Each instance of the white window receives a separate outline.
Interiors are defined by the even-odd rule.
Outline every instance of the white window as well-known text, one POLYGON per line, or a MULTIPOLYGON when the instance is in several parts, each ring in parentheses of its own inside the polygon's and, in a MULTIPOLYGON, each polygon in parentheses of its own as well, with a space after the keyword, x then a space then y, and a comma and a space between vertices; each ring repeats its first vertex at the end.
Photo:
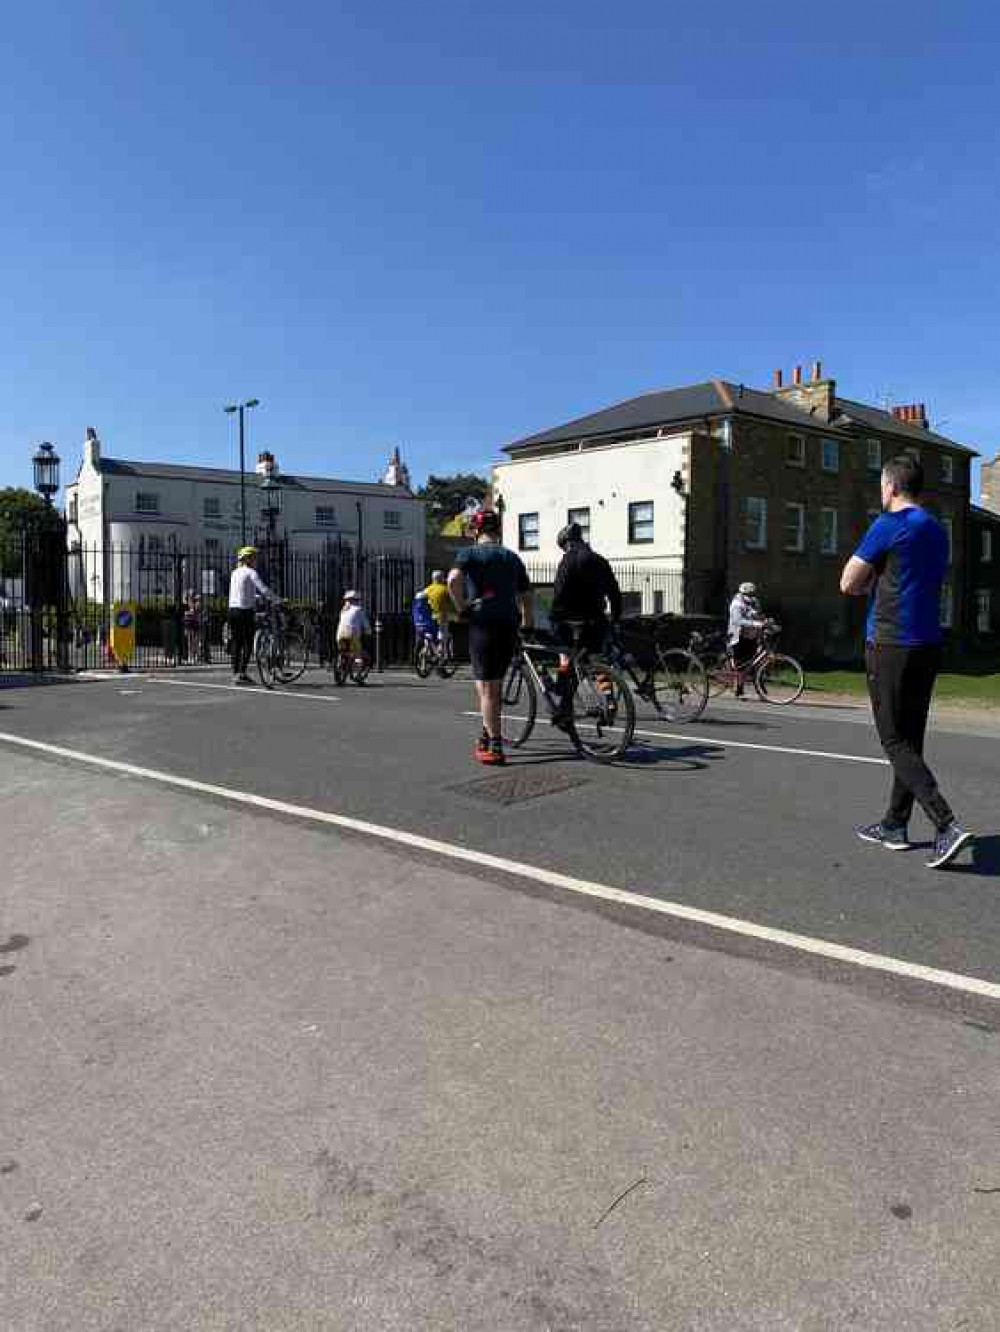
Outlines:
POLYGON ((785 508, 784 539, 784 550, 801 553, 805 548, 805 506, 799 503, 786 503, 785 508))
POLYGON ((567 524, 577 523, 580 526, 583 540, 589 543, 590 537, 590 519, 591 512, 589 507, 579 507, 575 508, 570 508, 567 512, 567 524))
POLYGON ((835 439, 823 439, 822 444, 822 467, 824 471, 833 472, 839 472, 840 456, 840 442, 835 439))
POLYGON ((992 628, 991 605, 991 589, 981 589, 976 591, 976 620, 978 633, 989 634, 992 628))
POLYGON ((205 519, 219 519, 221 516, 221 500, 217 497, 205 497, 203 501, 203 515, 205 519))
POLYGON ((945 454, 941 458, 941 477, 943 482, 951 484, 954 480, 954 460, 951 455, 945 454))
POLYGON ((827 508, 822 508, 820 512, 821 520, 821 553, 826 554, 836 554, 838 550, 838 523, 839 517, 837 509, 827 508))
POLYGON ((982 563, 988 563, 992 562, 992 531, 989 529, 983 529, 981 533, 981 542, 980 557, 982 563))
POLYGON ((523 513, 518 516, 519 549, 527 551, 539 549, 539 515, 536 511, 531 513, 523 513))
POLYGON ((137 492, 135 498, 135 509, 137 513, 156 514, 160 513, 160 498, 158 493, 150 492, 137 492))
POLYGON ((882 464, 882 449, 881 440, 870 438, 866 441, 867 455, 867 467, 869 471, 877 473, 881 472, 882 464))
POLYGON ((643 501, 628 504, 628 538, 630 544, 648 544, 654 542, 654 501, 643 501))
POLYGON ((789 434, 786 439, 786 449, 785 460, 787 465, 799 467, 805 467, 806 449, 806 442, 804 436, 797 434, 789 434))
POLYGON ((954 522, 952 516, 946 516, 941 519, 947 538, 948 564, 951 564, 953 560, 953 534, 954 522))
POLYGON ((400 530, 402 527, 402 516, 401 511, 395 510, 386 510, 383 514, 383 527, 387 530, 400 530))
POLYGON ((940 623, 943 628, 951 628, 953 624, 953 615, 954 611, 953 600, 953 592, 950 582, 942 585, 940 609, 940 623))
POLYGON ((913 446, 909 446, 903 451, 907 454, 912 457, 915 461, 920 462, 921 458, 921 453, 919 448, 913 446))
POLYGON ((767 545, 767 502, 764 497, 746 497, 745 506, 745 530, 744 543, 746 548, 752 550, 765 550, 767 545))
POLYGON ((333 528, 337 526, 336 509, 332 506, 315 506, 315 526, 318 528, 333 528))

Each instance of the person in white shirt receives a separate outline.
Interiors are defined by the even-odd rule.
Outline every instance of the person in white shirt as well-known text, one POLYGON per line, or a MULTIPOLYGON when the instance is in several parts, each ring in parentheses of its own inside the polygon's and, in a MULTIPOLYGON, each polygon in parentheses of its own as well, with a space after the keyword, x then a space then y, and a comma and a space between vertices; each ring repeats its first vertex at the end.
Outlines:
POLYGON ((257 595, 276 602, 280 599, 266 586, 255 569, 257 549, 247 545, 238 551, 238 565, 230 575, 228 620, 230 632, 230 647, 234 680, 243 683, 250 683, 247 670, 252 652, 255 626, 255 607, 257 595))
POLYGON ((349 590, 344 597, 338 624, 337 633, 338 648, 341 652, 348 653, 357 661, 363 654, 363 635, 370 633, 370 621, 362 605, 359 593, 354 590, 349 590))
MULTIPOLYGON (((766 622, 757 595, 756 585, 751 582, 740 583, 737 594, 731 600, 728 617, 728 645, 734 664, 741 666, 751 659, 756 651, 760 633, 766 622)), ((743 685, 739 680, 734 688, 736 697, 743 697, 743 685)))

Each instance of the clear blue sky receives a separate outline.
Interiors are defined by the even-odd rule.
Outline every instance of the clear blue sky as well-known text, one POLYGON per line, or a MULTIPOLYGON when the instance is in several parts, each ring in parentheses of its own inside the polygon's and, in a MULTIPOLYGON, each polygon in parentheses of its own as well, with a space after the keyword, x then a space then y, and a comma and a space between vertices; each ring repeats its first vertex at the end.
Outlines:
POLYGON ((398 442, 416 474, 486 466, 505 441, 640 392, 720 376, 764 385, 773 367, 820 357, 848 396, 925 401, 946 433, 991 453, 1000 439, 997 313, 1000 306, 1000 119, 997 102, 998 10, 981 3, 702 4, 508 3, 321 3, 37 0, 6 8, 0 83, 3 207, 0 211, 0 484, 27 481, 32 445, 50 437, 74 471, 86 425, 96 425, 111 455, 229 464, 234 456, 224 401, 258 395, 253 446, 270 445, 286 469, 369 478, 398 442))

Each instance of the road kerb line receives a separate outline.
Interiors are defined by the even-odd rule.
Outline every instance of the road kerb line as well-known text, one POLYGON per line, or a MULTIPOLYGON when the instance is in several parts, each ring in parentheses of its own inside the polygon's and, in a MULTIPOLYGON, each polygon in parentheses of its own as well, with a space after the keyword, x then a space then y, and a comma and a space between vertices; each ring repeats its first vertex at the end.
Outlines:
POLYGON ((571 876, 567 874, 363 820, 99 756, 0 731, 0 743, 143 779, 173 788, 216 797, 236 805, 263 810, 342 829, 480 868, 488 868, 579 895, 697 924, 839 963, 1000 1001, 1000 984, 764 925, 747 920, 571 876))
POLYGON ((229 684, 218 682, 184 680, 158 676, 154 674, 147 677, 149 683, 192 688, 223 690, 244 694, 292 697, 303 701, 341 702, 340 696, 312 694, 290 689, 268 689, 262 686, 229 684))
MULTIPOLYGON (((634 735, 643 737, 669 739, 710 747, 734 748, 790 755, 832 759, 881 766, 889 766, 889 761, 883 757, 854 755, 831 751, 820 751, 796 747, 782 746, 715 738, 707 735, 687 735, 662 731, 636 728, 634 735)), ((461 714, 465 717, 479 717, 480 713, 476 711, 467 711, 461 714)), ((511 716, 512 721, 525 721, 525 717, 511 716)))

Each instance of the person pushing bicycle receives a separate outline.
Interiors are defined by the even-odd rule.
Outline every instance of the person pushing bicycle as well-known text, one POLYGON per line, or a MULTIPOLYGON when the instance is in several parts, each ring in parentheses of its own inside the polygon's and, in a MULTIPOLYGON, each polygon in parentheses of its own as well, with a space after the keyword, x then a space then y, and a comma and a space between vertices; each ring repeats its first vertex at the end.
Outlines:
MULTIPOLYGON (((618 581, 608 561, 584 542, 581 525, 573 521, 558 532, 557 543, 564 553, 556 572, 550 616, 557 642, 566 649, 574 645, 573 623, 583 624, 579 642, 588 652, 601 653, 605 648, 611 623, 617 623, 622 617, 622 595, 618 581)), ((570 677, 565 668, 564 657, 558 677, 559 705, 553 717, 553 725, 564 721, 572 706, 568 694, 570 677)))
POLYGON ((761 632, 768 623, 757 595, 756 585, 751 582, 742 582, 729 605, 727 643, 730 655, 737 672, 734 694, 737 698, 744 697, 744 685, 739 670, 750 662, 756 653, 761 632))

